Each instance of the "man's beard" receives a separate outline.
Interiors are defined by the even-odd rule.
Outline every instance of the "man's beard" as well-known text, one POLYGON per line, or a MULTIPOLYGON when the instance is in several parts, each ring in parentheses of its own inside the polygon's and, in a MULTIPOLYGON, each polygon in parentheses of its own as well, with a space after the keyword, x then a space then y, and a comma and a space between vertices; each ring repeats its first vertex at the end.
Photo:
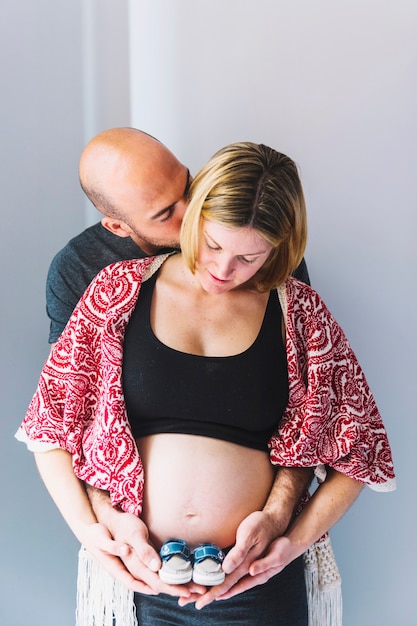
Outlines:
POLYGON ((136 231, 133 231, 134 238, 131 236, 132 240, 147 254, 153 255, 154 254, 159 254, 172 251, 180 251, 180 246, 179 241, 165 241, 150 239, 141 235, 141 234, 136 231))

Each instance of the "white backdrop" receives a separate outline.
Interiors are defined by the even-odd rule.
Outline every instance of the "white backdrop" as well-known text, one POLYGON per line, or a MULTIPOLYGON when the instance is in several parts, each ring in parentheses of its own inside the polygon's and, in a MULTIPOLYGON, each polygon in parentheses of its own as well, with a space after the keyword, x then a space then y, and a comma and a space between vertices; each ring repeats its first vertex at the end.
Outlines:
POLYGON ((263 141, 292 156, 299 164, 308 202, 310 231, 307 259, 313 282, 345 329, 363 365, 387 425, 396 463, 399 490, 391 494, 375 494, 368 489, 332 534, 344 582, 345 626, 416 626, 416 513, 414 475, 416 431, 415 387, 416 321, 416 203, 414 185, 416 165, 416 118, 417 4, 410 0, 282 0, 77 0, 23 0, 0 3, 1 144, 0 263, 2 268, 0 378, 1 407, 0 468, 3 479, 2 512, 0 519, 0 625, 11 626, 74 626, 77 541, 71 535, 41 483, 30 454, 12 438, 33 393, 48 348, 44 290, 47 268, 54 253, 86 224, 96 220, 98 215, 85 205, 76 177, 79 152, 92 135, 107 127, 133 124, 158 136, 195 172, 218 147, 237 140, 263 141), (130 11, 130 56, 128 48, 128 4, 130 11))
POLYGON ((0 190, 0 265, 1 269, 0 344, 0 472, 2 479, 0 527, 0 626, 74 626, 78 543, 64 522, 39 478, 32 455, 13 438, 36 386, 41 368, 48 352, 48 321, 45 311, 45 280, 51 258, 69 239, 84 228, 88 216, 78 180, 78 161, 82 149, 91 136, 106 127, 130 124, 129 105, 127 25, 127 0, 22 0, 0 3, 0 121, 0 190))
POLYGON ((416 584, 416 514, 414 474, 416 431, 415 391, 416 387, 417 310, 416 297, 417 251, 415 236, 417 229, 415 184, 417 164, 417 6, 414 1, 362 0, 339 1, 329 0, 196 0, 130 0, 132 124, 161 138, 195 172, 216 149, 232 141, 247 140, 266 143, 292 156, 300 166, 309 212, 309 242, 306 256, 313 285, 320 292, 346 332, 364 368, 386 424, 394 452, 399 490, 390 494, 376 494, 366 489, 346 517, 333 529, 332 536, 344 583, 344 626, 416 626, 417 617, 414 599, 416 584))

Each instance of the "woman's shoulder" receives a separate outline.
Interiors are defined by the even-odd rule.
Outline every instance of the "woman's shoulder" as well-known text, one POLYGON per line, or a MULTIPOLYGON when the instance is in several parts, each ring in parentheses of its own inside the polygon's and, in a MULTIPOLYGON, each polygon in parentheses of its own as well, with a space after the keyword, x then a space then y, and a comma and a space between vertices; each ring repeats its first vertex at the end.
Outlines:
POLYGON ((123 260, 112 263, 101 270, 92 281, 81 299, 78 308, 82 313, 87 314, 90 310, 96 317, 106 316, 110 306, 114 311, 135 302, 142 283, 153 275, 165 260, 167 254, 139 259, 123 260))
POLYGON ((285 284, 285 291, 288 313, 297 318, 301 318, 305 322, 316 320, 319 318, 326 322, 333 323, 334 319, 332 314, 325 302, 318 292, 312 287, 293 277, 289 277, 285 284))
POLYGON ((160 255, 147 257, 127 260, 123 260, 115 262, 103 268, 97 275, 92 284, 95 283, 101 283, 109 281, 113 281, 118 278, 124 278, 132 283, 141 282, 151 277, 159 268, 164 262, 168 258, 169 254, 160 255))
POLYGON ((293 300, 299 303, 303 301, 310 302, 323 302, 321 297, 315 289, 311 286, 292 276, 287 278, 285 285, 285 290, 288 301, 293 300))

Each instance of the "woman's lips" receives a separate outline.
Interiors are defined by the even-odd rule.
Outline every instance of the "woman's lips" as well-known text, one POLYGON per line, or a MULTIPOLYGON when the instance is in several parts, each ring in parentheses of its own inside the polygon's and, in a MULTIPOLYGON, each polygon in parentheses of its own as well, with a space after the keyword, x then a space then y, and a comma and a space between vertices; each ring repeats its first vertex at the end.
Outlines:
POLYGON ((221 279, 215 276, 210 272, 208 270, 208 272, 210 276, 213 281, 219 284, 224 284, 230 282, 228 279, 226 280, 221 279))

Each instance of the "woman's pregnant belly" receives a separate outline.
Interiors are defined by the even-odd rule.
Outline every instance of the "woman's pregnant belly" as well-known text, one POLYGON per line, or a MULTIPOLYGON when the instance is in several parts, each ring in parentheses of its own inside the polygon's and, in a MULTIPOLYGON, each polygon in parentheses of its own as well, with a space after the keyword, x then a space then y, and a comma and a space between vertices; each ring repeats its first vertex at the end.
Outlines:
POLYGON ((219 440, 200 436, 179 434, 159 434, 140 438, 137 442, 144 466, 145 478, 145 488, 142 518, 148 527, 151 539, 157 549, 166 540, 174 537, 184 539, 192 548, 203 542, 211 542, 223 548, 230 546, 235 542, 237 528, 242 520, 252 512, 262 509, 271 488, 276 473, 267 453, 219 440))

